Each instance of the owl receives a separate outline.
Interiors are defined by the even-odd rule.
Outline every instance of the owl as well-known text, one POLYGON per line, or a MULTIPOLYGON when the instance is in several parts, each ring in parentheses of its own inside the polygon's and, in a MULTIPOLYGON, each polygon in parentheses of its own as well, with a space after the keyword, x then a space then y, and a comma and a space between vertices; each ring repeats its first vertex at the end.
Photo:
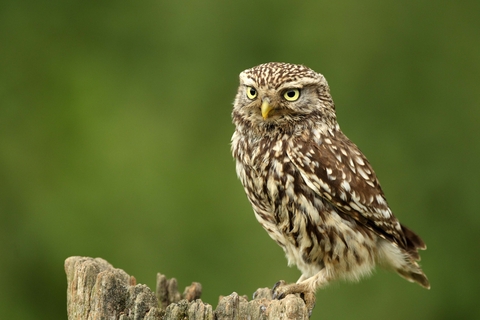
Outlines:
POLYGON ((273 288, 273 297, 279 299, 289 294, 300 293, 310 311, 314 308, 316 290, 337 279, 357 280, 364 276, 369 275, 377 264, 390 268, 409 281, 430 289, 429 281, 417 262, 419 258, 418 249, 426 249, 426 245, 420 237, 399 222, 390 209, 378 180, 370 164, 359 148, 344 135, 337 122, 335 108, 326 79, 320 74, 304 66, 285 63, 267 63, 240 72, 240 83, 233 107, 232 117, 235 128, 231 143, 232 154, 236 161, 236 171, 254 211, 256 218, 269 235, 284 251, 290 265, 296 265, 302 274, 296 283, 288 284, 280 280, 273 288))

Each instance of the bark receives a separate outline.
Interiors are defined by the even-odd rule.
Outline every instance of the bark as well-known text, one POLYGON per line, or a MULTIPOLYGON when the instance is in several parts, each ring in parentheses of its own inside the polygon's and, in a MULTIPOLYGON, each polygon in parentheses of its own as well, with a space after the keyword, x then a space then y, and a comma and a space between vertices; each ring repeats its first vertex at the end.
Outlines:
POLYGON ((246 296, 240 296, 235 292, 227 296, 220 297, 218 305, 215 310, 208 304, 203 302, 200 298, 202 290, 201 284, 195 282, 186 288, 181 295, 178 291, 176 278, 168 279, 162 274, 157 274, 157 284, 155 294, 145 285, 136 283, 136 279, 120 269, 115 268, 102 258, 76 257, 71 257, 65 260, 65 269, 68 284, 67 295, 67 307, 68 319, 95 320, 99 319, 132 320, 178 320, 182 319, 201 320, 244 319, 309 319, 308 311, 303 300, 295 295, 289 295, 281 300, 272 300, 270 288, 259 289, 255 292, 253 300, 249 301, 246 296))

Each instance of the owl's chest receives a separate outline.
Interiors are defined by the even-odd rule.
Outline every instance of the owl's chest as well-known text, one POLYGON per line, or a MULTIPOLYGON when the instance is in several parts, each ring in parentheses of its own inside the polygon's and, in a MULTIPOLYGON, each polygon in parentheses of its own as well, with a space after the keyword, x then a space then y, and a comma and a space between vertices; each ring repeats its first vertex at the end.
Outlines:
POLYGON ((291 202, 295 189, 295 185, 300 184, 301 175, 295 168, 286 151, 287 142, 283 140, 271 141, 264 141, 260 140, 254 144, 250 150, 252 151, 243 164, 245 172, 245 179, 244 184, 248 195, 252 203, 257 205, 261 204, 263 208, 273 213, 278 207, 291 202))
POLYGON ((250 177, 255 180, 255 184, 258 186, 268 183, 268 180, 276 176, 280 175, 285 163, 290 162, 285 149, 286 142, 282 140, 273 141, 268 139, 263 139, 256 141, 249 141, 247 149, 250 151, 244 159, 244 163, 249 170, 250 177))

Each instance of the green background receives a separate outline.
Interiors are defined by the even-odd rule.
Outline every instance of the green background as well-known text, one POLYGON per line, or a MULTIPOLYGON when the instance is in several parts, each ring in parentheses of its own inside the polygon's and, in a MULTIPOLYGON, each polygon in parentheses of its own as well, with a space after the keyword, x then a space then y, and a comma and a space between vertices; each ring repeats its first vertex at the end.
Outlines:
POLYGON ((75 255, 102 257, 154 289, 157 271, 178 279, 182 289, 194 280, 203 283, 203 300, 216 307, 218 296, 234 292, 250 295, 259 287, 272 286, 279 278, 293 283, 301 274, 294 268, 288 268, 282 251, 258 224, 236 176, 229 145, 233 127, 230 114, 240 71, 267 61, 302 63, 327 76, 343 131, 363 150, 376 170, 392 209, 402 222, 420 234, 430 247, 422 255, 422 266, 433 286, 430 292, 382 269, 358 284, 339 282, 319 291, 312 319, 480 319, 478 300, 480 296, 480 218, 479 211, 480 171, 480 1, 146 1, 4 1, 0 3, 0 313, 4 319, 66 319, 66 281, 63 266, 65 258, 75 255))

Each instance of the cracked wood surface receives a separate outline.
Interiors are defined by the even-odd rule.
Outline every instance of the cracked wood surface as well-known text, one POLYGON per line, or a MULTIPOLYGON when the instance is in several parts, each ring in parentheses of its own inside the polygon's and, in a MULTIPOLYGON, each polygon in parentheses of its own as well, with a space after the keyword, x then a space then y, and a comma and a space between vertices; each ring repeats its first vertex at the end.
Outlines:
POLYGON ((136 283, 136 279, 120 269, 115 268, 104 259, 74 256, 66 259, 65 264, 68 285, 67 294, 67 306, 68 320, 95 320, 99 319, 130 320, 180 320, 189 319, 194 320, 247 319, 308 319, 308 312, 302 299, 294 295, 290 295, 281 300, 272 300, 270 288, 259 288, 254 295, 254 299, 249 301, 246 296, 240 296, 235 292, 227 296, 221 296, 217 307, 215 311, 210 304, 205 303, 200 299, 202 290, 201 284, 194 282, 180 294, 176 278, 168 279, 162 274, 157 274, 157 284, 155 294, 145 285, 136 283))

